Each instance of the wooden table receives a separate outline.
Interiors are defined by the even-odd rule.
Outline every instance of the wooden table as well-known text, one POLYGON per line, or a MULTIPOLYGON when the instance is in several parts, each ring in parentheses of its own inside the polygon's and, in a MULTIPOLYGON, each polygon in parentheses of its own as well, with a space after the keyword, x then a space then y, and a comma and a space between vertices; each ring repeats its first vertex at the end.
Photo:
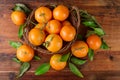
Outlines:
POLYGON ((33 61, 31 62, 32 66, 31 69, 19 80, 120 80, 120 0, 64 0, 66 1, 62 0, 0 0, 0 80, 14 80, 16 72, 17 74, 20 66, 20 65, 12 61, 11 58, 14 57, 16 50, 9 46, 8 42, 9 40, 13 40, 17 41, 19 40, 17 36, 18 28, 17 26, 12 23, 10 16, 11 12, 12 12, 11 9, 14 5, 16 3, 23 3, 27 4, 30 8, 34 8, 40 4, 42 3, 51 2, 57 2, 59 3, 64 1, 65 2, 72 5, 75 5, 82 9, 86 10, 97 18, 98 21, 102 26, 106 33, 107 34, 103 37, 111 48, 110 50, 105 50, 107 51, 100 50, 96 52, 94 60, 95 61, 90 62, 89 60, 85 65, 81 66, 80 67, 81 72, 84 74, 85 78, 81 79, 72 74, 67 67, 63 70, 58 72, 51 69, 50 70, 47 74, 40 76, 36 76, 34 75, 34 71, 41 63, 49 61, 49 56, 45 56, 39 61, 33 61))

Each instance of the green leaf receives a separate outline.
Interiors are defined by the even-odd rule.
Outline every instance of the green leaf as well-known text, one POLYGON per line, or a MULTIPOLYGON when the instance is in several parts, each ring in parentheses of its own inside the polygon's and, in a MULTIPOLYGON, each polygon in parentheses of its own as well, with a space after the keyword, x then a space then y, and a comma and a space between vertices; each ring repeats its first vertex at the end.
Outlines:
POLYGON ((21 61, 19 60, 15 57, 11 59, 13 60, 13 61, 18 63, 21 64, 21 61))
MULTIPOLYGON (((89 26, 89 27, 92 26, 101 28, 101 26, 98 22, 95 17, 90 14, 86 11, 82 10, 80 10, 81 21, 86 23, 83 23, 87 26, 89 26), (86 22, 87 21, 89 22, 86 22), (92 21, 92 22, 91 23, 91 21, 92 21)), ((92 28, 93 27, 91 27, 91 28, 92 28)))
POLYGON ((30 68, 30 64, 27 62, 25 62, 21 65, 19 73, 17 76, 18 79, 20 77, 23 76, 24 73, 30 68))
POLYGON ((82 18, 80 19, 90 19, 91 17, 91 15, 87 13, 88 12, 84 10, 80 10, 80 15, 82 18))
POLYGON ((95 34, 95 31, 88 30, 86 36, 87 37, 93 34, 95 34))
POLYGON ((101 26, 98 22, 94 16, 91 16, 92 20, 97 24, 97 27, 101 28, 101 26))
POLYGON ((34 58, 36 60, 40 60, 40 57, 35 55, 34 58))
POLYGON ((101 49, 109 49, 109 47, 106 42, 102 39, 102 42, 101 49))
POLYGON ((21 38, 23 35, 23 29, 26 25, 27 24, 23 24, 21 25, 20 25, 18 33, 18 37, 21 38))
POLYGON ((63 54, 60 60, 62 62, 67 62, 68 58, 69 60, 70 53, 70 52, 66 54, 63 54))
POLYGON ((82 35, 78 34, 77 37, 77 39, 82 40, 83 40, 83 39, 82 35))
POLYGON ((82 65, 86 63, 88 61, 86 60, 82 60, 78 58, 74 57, 71 58, 72 63, 76 64, 77 65, 82 65))
POLYGON ((86 36, 87 37, 93 34, 98 34, 96 35, 101 36, 105 35, 105 32, 100 28, 92 28, 95 30, 88 30, 86 36))
POLYGON ((71 63, 69 63, 69 67, 72 73, 73 73, 79 77, 83 78, 84 76, 83 75, 75 65, 71 63))
POLYGON ((36 75, 41 75, 47 72, 50 68, 50 64, 49 63, 45 63, 41 65, 36 69, 35 74, 36 75))
POLYGON ((28 14, 32 11, 25 5, 20 3, 15 4, 15 7, 12 9, 15 10, 23 11, 27 14, 28 14))
POLYGON ((105 32, 101 29, 103 28, 93 28, 96 34, 100 36, 106 35, 105 34, 105 32))
POLYGON ((93 62, 94 55, 94 51, 93 50, 89 48, 88 55, 88 56, 91 62, 92 60, 93 62))
POLYGON ((17 49, 18 48, 22 45, 22 43, 13 41, 9 41, 10 46, 12 46, 12 47, 17 49))
POLYGON ((92 28, 90 27, 95 28, 97 26, 95 22, 93 21, 85 21, 81 23, 83 24, 83 25, 87 27, 89 27, 92 28))
POLYGON ((24 12, 24 11, 21 7, 17 6, 16 6, 11 10, 16 11, 20 11, 24 12))

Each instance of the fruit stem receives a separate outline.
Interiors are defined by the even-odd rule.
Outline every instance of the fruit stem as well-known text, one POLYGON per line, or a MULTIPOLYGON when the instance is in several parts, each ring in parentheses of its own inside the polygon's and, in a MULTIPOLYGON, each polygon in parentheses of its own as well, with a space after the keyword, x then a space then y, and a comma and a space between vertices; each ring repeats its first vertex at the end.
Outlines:
POLYGON ((75 50, 73 52, 77 50, 81 50, 85 47, 81 47, 79 48, 75 48, 75 50))
POLYGON ((34 25, 38 25, 32 21, 29 22, 33 24, 34 25))
POLYGON ((70 62, 72 56, 71 52, 70 55, 68 59, 68 62, 70 62))

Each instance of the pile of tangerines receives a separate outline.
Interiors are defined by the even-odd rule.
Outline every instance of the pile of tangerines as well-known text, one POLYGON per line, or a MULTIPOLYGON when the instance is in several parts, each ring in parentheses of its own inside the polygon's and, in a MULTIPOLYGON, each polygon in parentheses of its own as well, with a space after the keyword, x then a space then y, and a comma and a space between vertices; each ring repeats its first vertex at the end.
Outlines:
MULTIPOLYGON (((63 5, 57 5, 53 10, 53 11, 47 7, 43 6, 40 7, 36 9, 34 14, 36 15, 34 17, 37 22, 38 22, 35 26, 35 27, 31 29, 28 36, 29 42, 35 46, 38 46, 43 45, 45 48, 54 53, 55 52, 59 51, 62 47, 63 45, 63 41, 68 42, 72 41, 74 38, 76 34, 76 30, 75 28, 67 18, 68 18, 70 13, 69 8, 63 5)), ((83 58, 87 56, 89 49, 90 48, 94 50, 100 49, 102 42, 101 38, 97 35, 95 34, 91 34, 93 35, 88 36, 86 40, 87 41, 78 40, 73 43, 71 47, 71 51, 72 55, 78 58, 83 58)), ((17 59, 18 59, 23 62, 28 62, 32 60, 34 56, 34 50, 29 46, 25 44, 23 44, 17 48, 17 52, 16 55, 17 59)), ((52 68, 56 70, 60 70, 64 69, 67 63, 67 61, 65 62, 61 62, 60 60, 62 56, 62 54, 53 54, 53 55, 50 60, 50 64, 52 68)), ((17 25, 22 25, 25 23, 27 16, 24 11, 18 10, 16 10, 12 12, 11 17, 12 21, 17 25)))
POLYGON ((66 6, 62 5, 58 5, 52 12, 48 7, 43 7, 45 6, 39 7, 40 8, 36 9, 35 14, 35 19, 38 23, 34 28, 30 30, 29 35, 28 35, 30 43, 31 43, 36 46, 40 46, 42 43, 49 51, 53 52, 56 52, 60 50, 61 49, 63 45, 63 41, 67 41, 68 42, 73 40, 76 34, 76 30, 75 29, 69 21, 66 21, 67 17, 68 19, 69 14, 69 10, 66 6))
MULTIPOLYGON (((35 15, 35 20, 38 22, 33 29, 31 29, 28 36, 29 42, 35 46, 39 46, 43 44, 48 50, 52 52, 56 52, 60 50, 61 49, 63 45, 63 41, 69 42, 73 40, 76 34, 76 30, 68 20, 66 20, 69 16, 69 10, 66 6, 62 5, 59 5, 52 11, 47 7, 42 6, 37 9, 36 8, 35 15)), ((12 20, 15 24, 20 25, 24 23, 26 18, 26 16, 24 12, 18 11, 14 11, 11 15, 12 20)), ((17 57, 20 58, 21 61, 21 58, 19 56, 17 57)), ((19 50, 18 48, 18 52, 19 54, 19 50)), ((23 59, 22 61, 24 61, 23 59)))

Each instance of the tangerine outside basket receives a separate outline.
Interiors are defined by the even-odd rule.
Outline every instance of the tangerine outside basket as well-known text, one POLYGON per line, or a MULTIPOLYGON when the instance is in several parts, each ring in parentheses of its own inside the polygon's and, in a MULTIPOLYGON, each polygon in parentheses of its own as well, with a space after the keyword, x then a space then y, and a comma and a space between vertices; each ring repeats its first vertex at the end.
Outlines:
MULTIPOLYGON (((64 53, 68 51, 72 44, 73 43, 76 41, 78 33, 79 33, 80 22, 80 18, 79 9, 77 7, 73 6, 66 6, 69 8, 70 14, 68 18, 68 19, 75 28, 76 30, 76 34, 73 40, 69 42, 67 42, 63 41, 63 45, 61 49, 58 51, 54 53, 64 53)), ((32 23, 37 23, 35 19, 34 18, 34 14, 36 9, 34 9, 28 17, 26 21, 26 25, 23 30, 23 36, 21 40, 26 43, 26 44, 30 46, 35 50, 40 53, 47 54, 55 54, 52 52, 48 51, 45 47, 41 45, 39 46, 35 46, 29 42, 28 37, 29 31, 33 28, 34 28, 35 25, 32 23)), ((54 4, 44 4, 46 5, 42 5, 40 6, 45 6, 51 9, 52 10, 56 7, 52 5, 54 4)))

